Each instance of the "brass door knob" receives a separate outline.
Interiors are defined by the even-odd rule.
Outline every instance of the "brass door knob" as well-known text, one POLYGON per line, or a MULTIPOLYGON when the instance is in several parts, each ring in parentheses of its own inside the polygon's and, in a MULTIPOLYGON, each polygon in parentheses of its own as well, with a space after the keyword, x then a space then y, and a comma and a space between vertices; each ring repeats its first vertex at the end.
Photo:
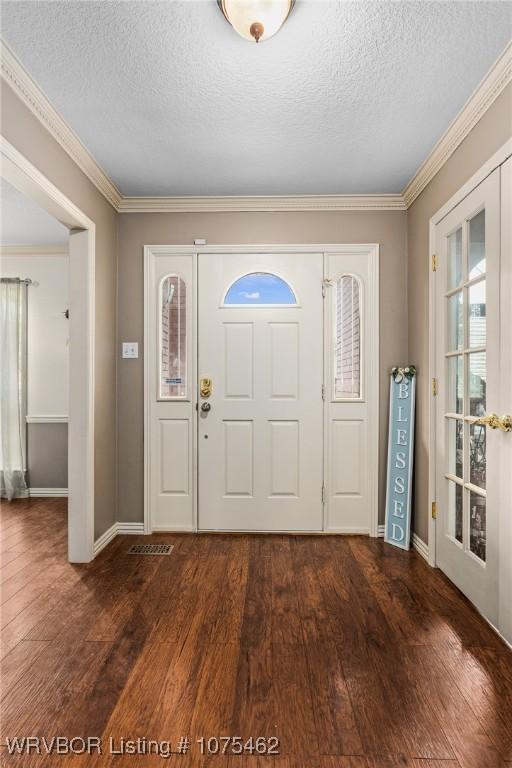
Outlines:
POLYGON ((490 413, 490 414, 477 420, 474 424, 486 426, 494 430, 499 429, 505 432, 512 432, 512 417, 510 414, 506 414, 501 418, 495 413, 490 413))

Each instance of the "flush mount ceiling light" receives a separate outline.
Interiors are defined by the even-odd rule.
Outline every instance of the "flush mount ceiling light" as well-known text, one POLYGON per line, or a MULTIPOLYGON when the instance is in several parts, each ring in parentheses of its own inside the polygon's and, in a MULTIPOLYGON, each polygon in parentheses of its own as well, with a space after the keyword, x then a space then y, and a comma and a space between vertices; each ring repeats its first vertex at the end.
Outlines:
POLYGON ((223 14, 235 31, 247 40, 258 42, 262 40, 266 40, 278 32, 288 17, 296 0, 216 0, 223 14))

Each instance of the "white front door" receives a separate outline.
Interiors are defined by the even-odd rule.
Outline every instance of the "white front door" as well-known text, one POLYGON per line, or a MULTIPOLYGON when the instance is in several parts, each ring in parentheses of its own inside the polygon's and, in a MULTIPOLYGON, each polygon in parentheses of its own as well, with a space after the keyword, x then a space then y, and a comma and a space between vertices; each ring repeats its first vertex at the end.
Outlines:
POLYGON ((323 527, 323 302, 322 298, 323 254, 300 253, 249 254, 248 253, 198 254, 198 378, 201 383, 198 398, 198 527, 202 530, 278 531, 321 531, 323 527))
MULTIPOLYGON (((510 362, 512 341, 510 314, 510 294, 503 295, 504 285, 510 290, 511 271, 510 236, 507 248, 501 248, 501 230, 510 216, 502 217, 500 211, 500 187, 503 170, 497 169, 488 177, 436 226, 436 250, 438 261, 436 277, 436 369, 439 385, 436 407, 436 493, 438 508, 436 527, 436 563, 490 621, 498 627, 505 620, 500 615, 500 597, 510 601, 510 583, 507 588, 500 574, 500 538, 506 535, 505 519, 512 515, 509 480, 512 469, 512 434, 485 426, 481 421, 495 411, 501 418, 505 409, 511 410, 510 362)), ((510 558, 510 540, 505 557, 510 558)))

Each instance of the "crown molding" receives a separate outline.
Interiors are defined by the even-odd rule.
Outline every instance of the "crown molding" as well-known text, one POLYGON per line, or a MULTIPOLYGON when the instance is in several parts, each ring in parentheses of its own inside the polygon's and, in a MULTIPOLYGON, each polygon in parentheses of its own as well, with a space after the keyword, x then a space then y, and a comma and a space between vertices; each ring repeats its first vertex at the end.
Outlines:
POLYGON ((507 46, 478 86, 422 164, 414 176, 403 190, 402 194, 407 208, 410 206, 464 140, 477 123, 512 79, 512 41, 507 46))
POLYGON ((380 195, 359 195, 267 196, 228 196, 178 197, 122 197, 118 210, 122 213, 143 213, 220 212, 313 211, 384 211, 407 210, 401 194, 382 194, 380 195))
POLYGON ((512 42, 508 45, 460 111, 401 194, 354 195, 225 196, 146 197, 142 196, 123 196, 114 183, 100 166, 72 129, 58 113, 44 93, 5 43, 0 41, 1 75, 23 102, 33 113, 116 210, 121 213, 157 213, 309 211, 406 211, 433 178, 512 79, 512 42))
POLYGON ((72 129, 58 113, 40 87, 33 79, 4 41, 0 42, 1 75, 21 100, 40 121, 53 137, 104 196, 113 207, 117 210, 122 196, 118 189, 106 174, 72 129))
POLYGON ((0 245, 0 256, 67 256, 69 251, 68 245, 56 244, 54 245, 0 245))

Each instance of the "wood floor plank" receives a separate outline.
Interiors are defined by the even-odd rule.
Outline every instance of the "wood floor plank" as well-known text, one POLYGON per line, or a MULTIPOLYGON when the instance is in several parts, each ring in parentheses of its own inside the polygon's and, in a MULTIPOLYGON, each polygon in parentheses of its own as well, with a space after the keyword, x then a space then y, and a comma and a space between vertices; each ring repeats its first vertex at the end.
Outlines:
POLYGON ((275 735, 276 726, 275 717, 275 703, 273 699, 273 658, 271 642, 260 642, 254 645, 246 644, 240 644, 233 708, 233 733, 248 739, 251 735, 275 735))
POLYGON ((398 641, 410 644, 431 645, 435 643, 457 642, 457 635, 425 602, 419 599, 409 588, 406 580, 386 571, 382 566, 382 560, 376 556, 369 539, 361 537, 353 537, 349 544, 359 567, 380 606, 384 611, 398 641))
POLYGON ((290 644, 272 645, 273 672, 273 696, 276 708, 275 715, 275 735, 280 739, 280 750, 282 755, 321 755, 321 750, 318 737, 316 732, 311 691, 305 654, 303 646, 290 644))
POLYGON ((291 555, 294 580, 296 587, 303 639, 308 644, 318 642, 330 642, 334 636, 330 624, 328 612, 325 605, 317 568, 313 561, 308 543, 303 537, 292 537, 291 542, 291 555))
POLYGON ((235 699, 235 695, 239 654, 239 645, 232 643, 225 645, 211 642, 203 652, 203 662, 200 672, 200 679, 189 728, 187 730, 193 742, 199 738, 207 738, 211 735, 228 735, 233 733, 233 710, 235 699))
POLYGON ((271 556, 271 581, 272 597, 271 601, 272 623, 272 642, 279 644, 288 643, 299 643, 303 641, 302 630, 296 585, 293 575, 293 570, 290 543, 290 539, 286 537, 274 544, 274 549, 271 556))
POLYGON ((316 730, 320 752, 326 755, 363 755, 364 752, 342 666, 335 643, 331 641, 326 643, 306 643, 305 650, 316 730))
POLYGON ((266 647, 271 642, 272 628, 272 593, 271 589, 272 569, 271 557, 262 554, 262 543, 259 537, 250 540, 248 571, 244 615, 242 624, 240 641, 242 648, 253 647, 266 647))
POLYGON ((417 601, 435 613, 444 624, 450 629, 457 644, 461 647, 468 647, 474 645, 480 647, 490 647, 499 650, 503 650, 503 643, 493 631, 459 590, 454 587, 439 569, 433 569, 415 552, 408 553, 393 547, 384 547, 375 540, 368 540, 368 546, 386 572, 396 575, 405 581, 408 589, 417 601))
POLYGON ((66 563, 60 563, 54 560, 53 563, 40 575, 38 579, 29 583, 17 591, 3 603, 1 615, 1 627, 4 628, 25 608, 47 591, 51 591, 52 585, 60 580, 69 569, 66 563))
POLYGON ((489 737, 482 723, 477 717, 452 679, 435 649, 428 652, 424 649, 409 647, 402 657, 410 680, 414 681, 419 693, 436 713, 443 730, 462 768, 495 768, 503 763, 501 756, 489 737))
POLYGON ((381 757, 368 757, 368 768, 460 768, 460 764, 455 760, 418 759, 402 757, 395 757, 391 758, 381 757))
POLYGON ((512 761, 512 731, 510 718, 512 710, 512 666, 509 654, 506 650, 500 653, 491 649, 474 647, 463 649, 449 645, 436 649, 440 662, 448 671, 454 684, 460 690, 501 756, 506 761, 512 761))
POLYGON ((37 664, 26 670, 15 686, 2 697, 1 738, 18 734, 38 736, 48 736, 54 734, 54 724, 68 702, 66 691, 69 684, 74 678, 82 675, 93 662, 98 650, 97 644, 83 642, 70 647, 59 643, 49 643, 39 656, 37 664))
POLYGON ((7 695, 11 689, 28 669, 33 665, 40 654, 48 647, 49 643, 45 641, 22 641, 16 645, 14 649, 2 659, 0 670, 0 689, 2 696, 7 695))

